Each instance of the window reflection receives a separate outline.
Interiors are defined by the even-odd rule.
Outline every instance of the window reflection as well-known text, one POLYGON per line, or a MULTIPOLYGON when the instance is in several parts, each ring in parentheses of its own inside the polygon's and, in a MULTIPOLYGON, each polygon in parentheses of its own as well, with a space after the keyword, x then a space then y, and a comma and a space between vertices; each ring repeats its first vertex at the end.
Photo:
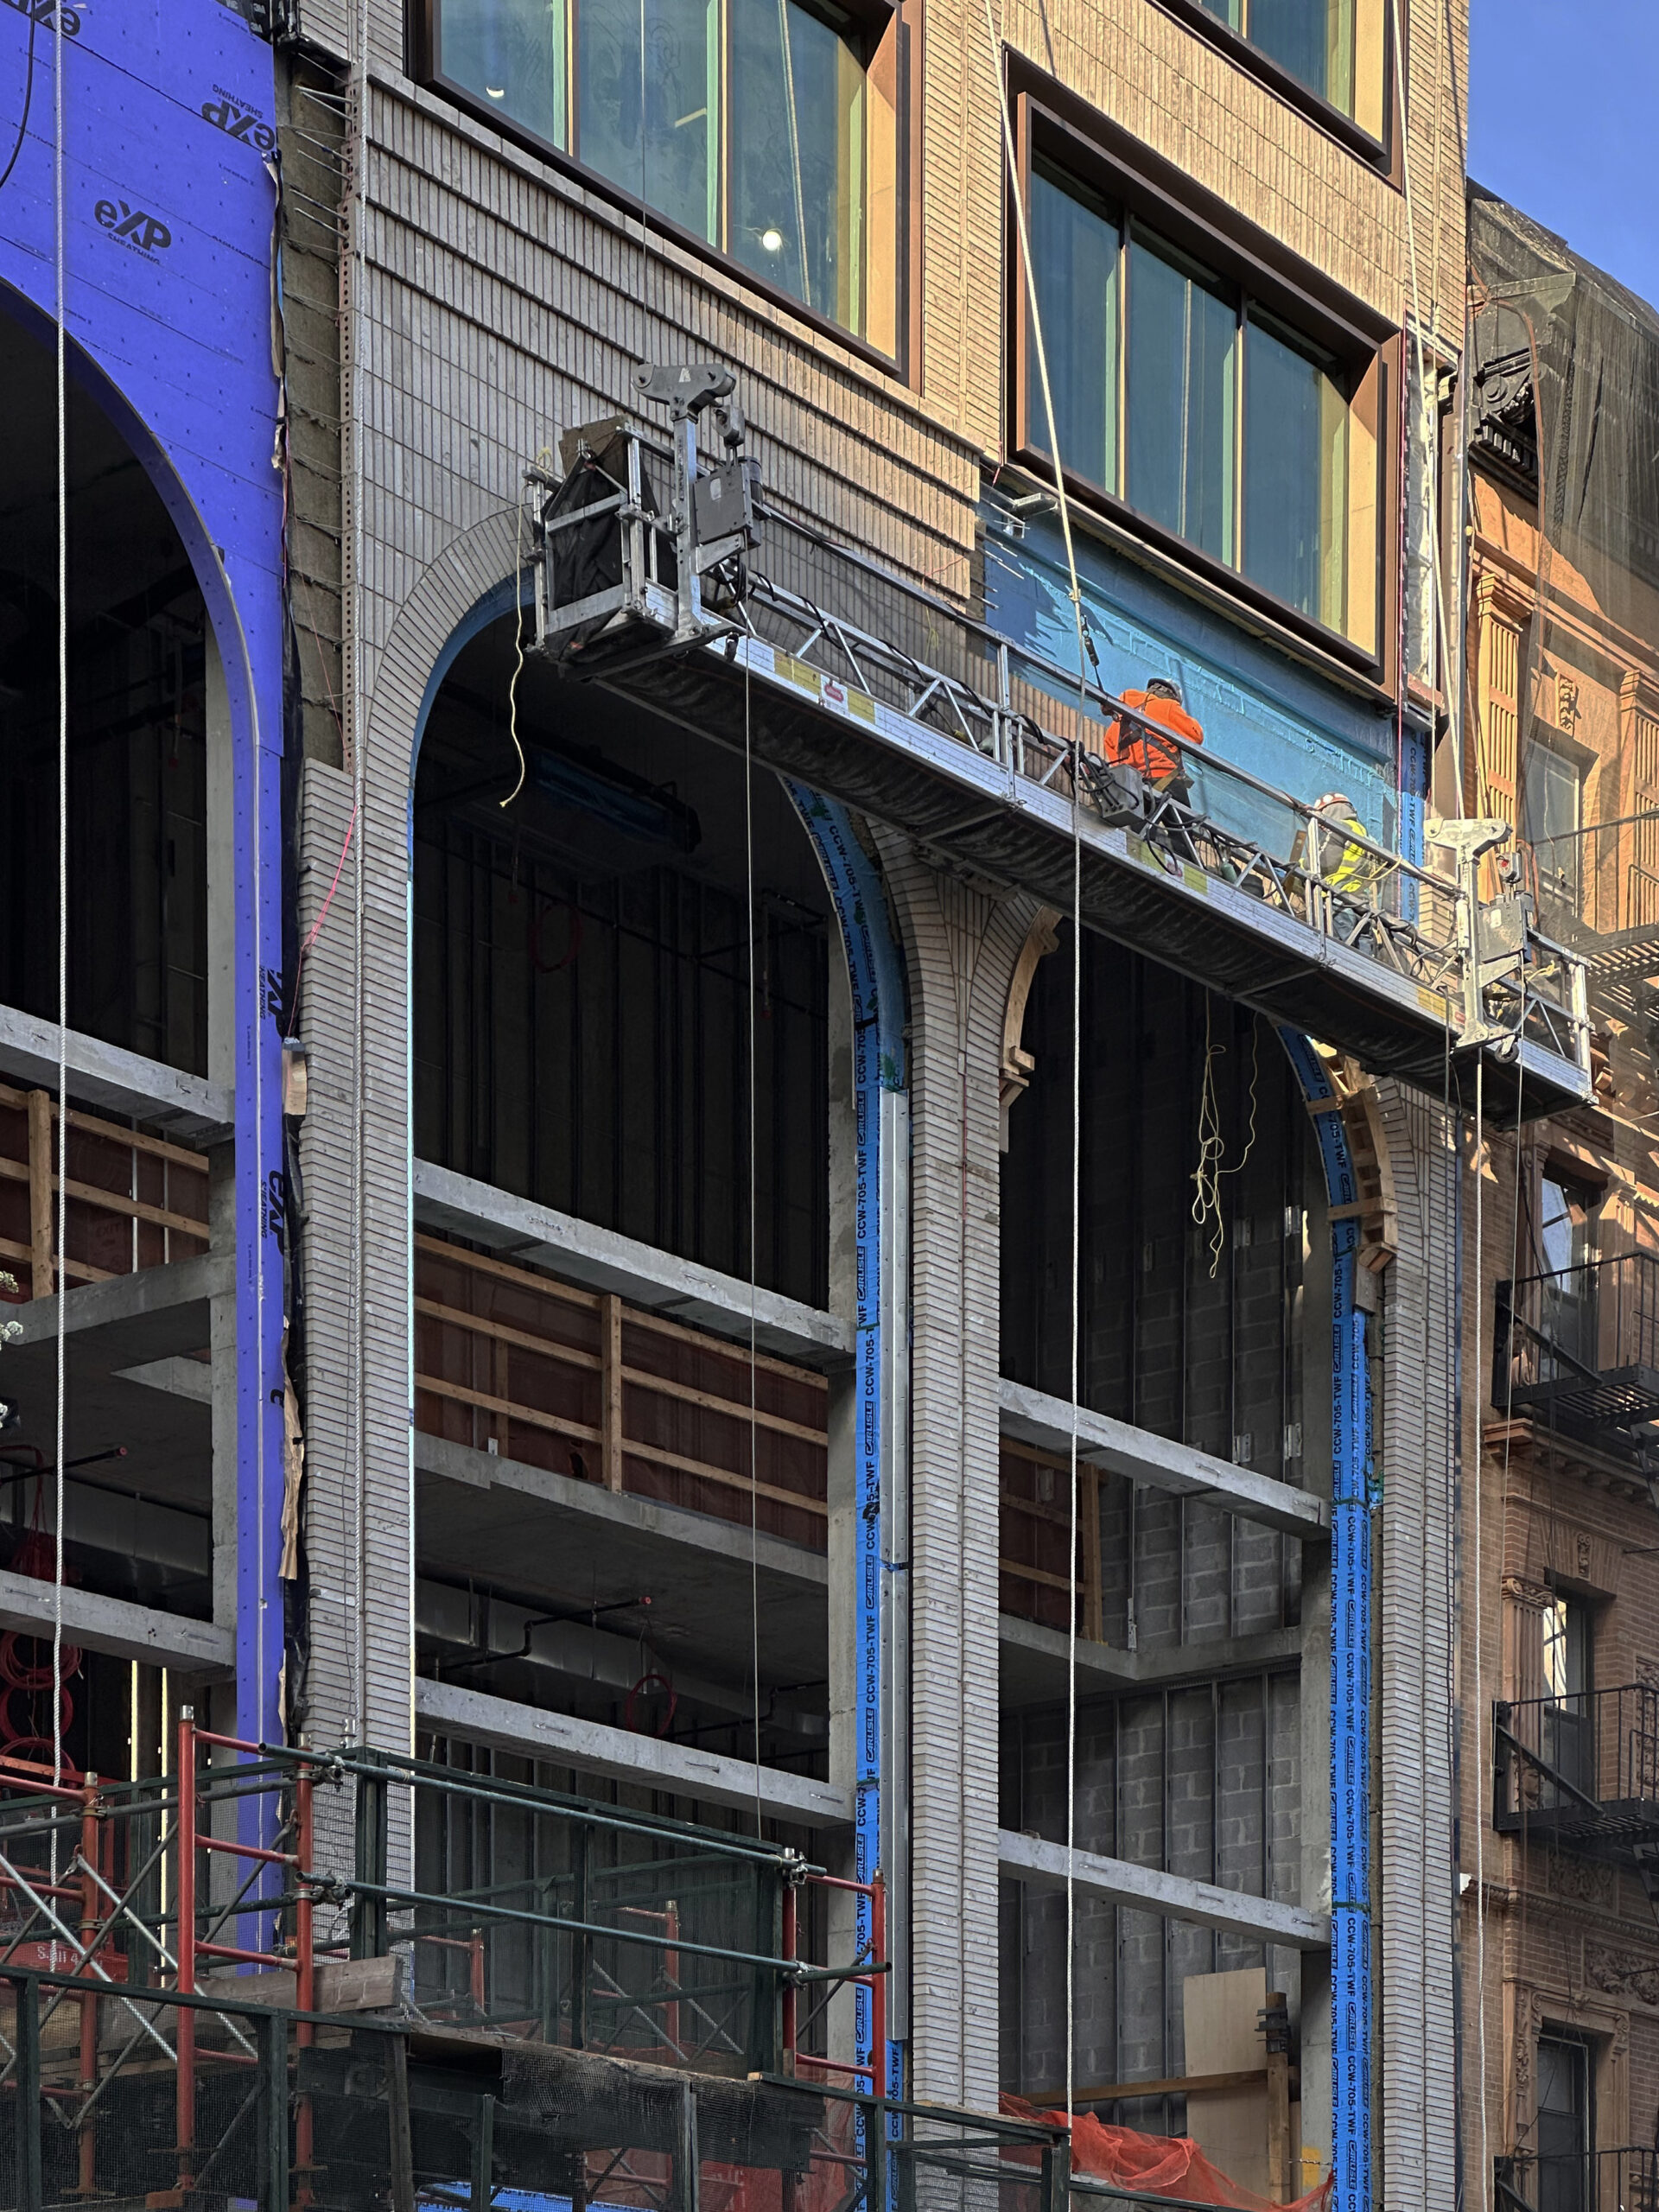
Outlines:
MULTIPOLYGON (((1116 419, 1118 242, 1116 221, 1103 203, 1066 188, 1053 172, 1038 166, 1032 176, 1028 225, 1039 300, 1065 300, 1070 312, 1046 321, 1044 333, 1058 440, 1068 467, 1105 489, 1116 490, 1116 419)), ((1049 449, 1048 424, 1032 346, 1028 346, 1030 443, 1046 454, 1049 449)))
POLYGON ((897 343, 897 29, 867 34, 829 4, 812 10, 794 0, 435 0, 435 67, 440 79, 582 163, 680 228, 720 249, 810 308, 889 353, 897 343))
POLYGON ((718 108, 719 23, 716 0, 582 0, 578 11, 578 143, 584 162, 686 229, 711 242, 717 234, 717 178, 713 122, 718 108))
POLYGON ((1385 22, 1382 0, 1200 0, 1205 10, 1248 41, 1319 97, 1361 124, 1374 137, 1382 136, 1382 85, 1385 22))
POLYGON ((1252 579, 1315 620, 1338 623, 1344 596, 1347 411, 1334 380, 1324 365, 1252 315, 1248 326, 1244 570, 1252 579))
MULTIPOLYGON (((1040 307, 1062 464, 1217 562, 1235 569, 1306 616, 1373 649, 1376 584, 1375 421, 1359 416, 1335 363, 1261 311, 1250 300, 1044 159, 1032 166, 1028 224, 1035 294, 1040 307)), ((1049 451, 1048 423, 1028 321, 1024 398, 1026 443, 1049 451)))
POLYGON ((548 0, 443 0, 440 20, 442 72, 450 81, 558 148, 566 145, 565 27, 563 4, 549 6, 548 0))
POLYGON ((1223 562, 1234 558, 1234 468, 1236 308, 1137 232, 1130 251, 1128 393, 1128 499, 1138 510, 1223 562))

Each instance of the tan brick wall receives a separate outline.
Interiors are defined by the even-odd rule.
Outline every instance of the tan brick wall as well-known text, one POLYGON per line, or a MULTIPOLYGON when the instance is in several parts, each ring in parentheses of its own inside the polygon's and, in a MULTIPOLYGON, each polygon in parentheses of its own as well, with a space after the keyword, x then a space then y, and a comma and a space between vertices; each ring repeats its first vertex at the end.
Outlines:
MULTIPOLYGON (((921 358, 915 391, 698 259, 640 232, 636 220, 404 79, 402 16, 395 0, 367 0, 373 71, 359 301, 368 321, 365 474, 398 508, 369 499, 365 528, 380 550, 365 581, 384 606, 372 639, 447 534, 514 498, 522 467, 555 429, 625 402, 631 360, 708 350, 739 367, 770 495, 946 590, 966 590, 978 455, 997 455, 1002 430, 1004 170, 991 43, 982 0, 931 0, 923 19, 921 358)), ((1151 0, 993 0, 993 17, 1012 48, 1047 70, 1354 294, 1395 320, 1411 296, 1405 197, 1386 179, 1151 0)), ((1459 143, 1465 75, 1465 0, 1411 0, 1409 135, 1416 265, 1425 321, 1460 338, 1464 251, 1459 143)), ((355 43, 358 14, 348 0, 311 0, 307 29, 344 49, 355 43)))

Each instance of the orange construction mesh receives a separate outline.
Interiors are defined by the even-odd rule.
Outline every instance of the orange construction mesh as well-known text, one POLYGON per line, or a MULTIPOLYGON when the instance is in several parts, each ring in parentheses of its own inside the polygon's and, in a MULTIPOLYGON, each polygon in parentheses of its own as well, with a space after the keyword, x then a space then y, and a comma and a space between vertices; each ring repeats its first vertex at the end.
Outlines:
MULTIPOLYGON (((1233 2209, 1231 2212, 1325 2212, 1332 2192, 1333 2177, 1285 2208, 1234 2183, 1217 2168, 1192 2139, 1154 2136, 1105 2122, 1083 2113, 1071 2120, 1072 2172, 1109 2183, 1138 2196, 1161 2196, 1185 2203, 1233 2209)), ((1011 2117, 1065 2124, 1065 2113, 1040 2111, 1021 2100, 1006 2094, 1000 2099, 1001 2109, 1011 2117)))

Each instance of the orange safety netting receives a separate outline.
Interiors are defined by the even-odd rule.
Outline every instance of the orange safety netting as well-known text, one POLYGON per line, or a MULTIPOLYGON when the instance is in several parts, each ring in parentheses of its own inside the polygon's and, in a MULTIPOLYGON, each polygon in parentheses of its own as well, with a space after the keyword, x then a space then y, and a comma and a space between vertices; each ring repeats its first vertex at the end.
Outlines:
MULTIPOLYGON (((1230 2212, 1325 2212, 1332 2190, 1332 2177, 1285 2208, 1234 2183, 1210 2161, 1192 2139, 1155 2136, 1104 2122, 1088 2113, 1079 2113, 1071 2122, 1072 2171, 1141 2196, 1161 2196, 1189 2204, 1230 2208, 1230 2212)), ((1064 2112, 1043 2112, 1018 2098, 1005 2094, 1000 2100, 1001 2109, 1011 2117, 1065 2124, 1064 2112)))

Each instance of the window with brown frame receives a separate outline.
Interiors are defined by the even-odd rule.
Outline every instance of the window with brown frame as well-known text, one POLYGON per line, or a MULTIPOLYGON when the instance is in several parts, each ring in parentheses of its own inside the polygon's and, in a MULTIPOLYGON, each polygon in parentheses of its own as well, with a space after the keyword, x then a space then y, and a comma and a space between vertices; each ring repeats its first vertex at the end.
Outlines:
POLYGON ((1255 288, 1248 273, 1204 257, 1078 162, 1066 162, 1062 133, 1031 137, 1025 183, 1033 283, 1049 378, 1046 396, 1039 367, 1035 324, 1027 304, 1015 442, 1051 464, 1055 443, 1065 474, 1157 537, 1189 550, 1211 573, 1230 572, 1274 604, 1376 657, 1379 633, 1379 385, 1376 349, 1336 350, 1325 334, 1298 327, 1275 287, 1255 288))
POLYGON ((898 19, 879 5, 876 19, 848 13, 825 0, 424 0, 425 61, 429 79, 525 139, 569 158, 855 338, 889 357, 899 352, 898 19))
POLYGON ((1316 119, 1352 126, 1355 151, 1379 149, 1385 135, 1389 20, 1387 0, 1161 0, 1164 6, 1238 53, 1240 60, 1266 64, 1258 70, 1287 96, 1308 95, 1304 104, 1316 119))

